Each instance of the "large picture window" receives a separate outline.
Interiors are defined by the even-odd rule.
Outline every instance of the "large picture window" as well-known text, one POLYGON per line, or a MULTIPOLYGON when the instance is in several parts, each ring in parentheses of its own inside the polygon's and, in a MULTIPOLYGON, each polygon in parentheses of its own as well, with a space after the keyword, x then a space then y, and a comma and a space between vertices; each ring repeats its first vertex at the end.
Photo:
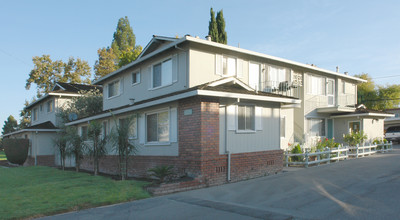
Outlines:
POLYGON ((169 142, 169 133, 169 122, 170 124, 169 117, 169 111, 164 111, 162 112, 152 113, 146 115, 146 125, 147 133, 146 131, 147 136, 146 141, 147 139, 147 143, 152 143, 169 142))
POLYGON ((123 118, 119 119, 119 122, 120 126, 129 126, 128 131, 128 138, 131 139, 136 139, 137 137, 137 117, 135 116, 128 118, 123 118), (127 124, 128 122, 129 124, 129 125, 127 124))
POLYGON ((223 57, 223 75, 229 76, 233 76, 236 75, 236 60, 235 58, 227 57, 223 57))
POLYGON ((120 93, 120 81, 118 80, 113 82, 112 82, 108 84, 108 98, 111 98, 119 95, 120 93))
POLYGON ((238 112, 237 116, 238 126, 238 131, 254 131, 255 129, 255 107, 253 106, 238 106, 238 112))
POLYGON ((325 136, 325 119, 318 119, 312 118, 314 119, 308 119, 308 126, 309 134, 312 136, 325 136))
POLYGON ((152 88, 155 88, 167 85, 172 84, 172 62, 171 58, 160 63, 153 65, 152 80, 152 88))
POLYGON ((325 85, 325 79, 321 77, 311 76, 309 76, 308 87, 308 91, 307 89, 308 94, 317 95, 324 95, 326 86, 325 85))

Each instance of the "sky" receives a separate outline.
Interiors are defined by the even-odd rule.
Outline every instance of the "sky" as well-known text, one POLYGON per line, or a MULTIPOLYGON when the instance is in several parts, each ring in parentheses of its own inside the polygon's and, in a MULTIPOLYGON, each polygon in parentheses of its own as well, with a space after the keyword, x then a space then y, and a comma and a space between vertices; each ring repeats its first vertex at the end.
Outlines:
POLYGON ((24 88, 33 66, 32 57, 36 56, 49 55, 54 60, 66 61, 70 56, 88 61, 92 68, 98 56, 96 51, 100 48, 110 46, 119 18, 127 15, 136 37, 136 44, 144 47, 154 35, 175 37, 187 34, 204 38, 208 33, 209 12, 211 7, 216 11, 223 10, 228 38, 228 45, 235 46, 303 63, 314 64, 321 68, 334 71, 338 65, 341 73, 347 71, 351 75, 367 73, 373 78, 375 83, 381 85, 400 84, 400 0, 385 0, 379 1, 365 0, 361 1, 357 0, 254 0, 250 1, 222 0, 215 1, 207 0, 198 1, 184 0, 154 1, 138 1, 68 0, 50 1, 38 0, 34 1, 0 0, 0 129, 8 116, 12 115, 19 120, 19 113, 23 109, 25 100, 31 101, 37 92, 34 85, 29 91, 24 88))

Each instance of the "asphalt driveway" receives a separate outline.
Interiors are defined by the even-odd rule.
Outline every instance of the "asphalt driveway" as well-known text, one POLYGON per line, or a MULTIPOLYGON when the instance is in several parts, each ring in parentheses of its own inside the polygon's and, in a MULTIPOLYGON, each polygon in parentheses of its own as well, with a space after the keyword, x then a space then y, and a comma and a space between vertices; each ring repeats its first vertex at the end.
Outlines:
POLYGON ((396 145, 395 150, 389 153, 372 155, 364 158, 354 159, 317 167, 295 169, 291 168, 280 174, 240 182, 153 198, 121 204, 97 208, 48 217, 42 219, 400 219, 400 146, 396 145))

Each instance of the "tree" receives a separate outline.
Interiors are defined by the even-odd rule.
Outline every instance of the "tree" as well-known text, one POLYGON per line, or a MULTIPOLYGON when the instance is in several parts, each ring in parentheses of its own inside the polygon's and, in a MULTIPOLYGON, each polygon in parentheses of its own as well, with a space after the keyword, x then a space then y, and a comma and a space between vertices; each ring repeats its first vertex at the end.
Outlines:
POLYGON ((29 127, 31 120, 31 111, 26 109, 26 108, 29 104, 29 102, 27 101, 25 101, 25 106, 20 112, 20 117, 21 117, 19 125, 19 129, 24 129, 28 127, 29 127))
POLYGON ((62 119, 64 123, 72 121, 81 118, 96 114, 102 111, 103 107, 103 97, 102 93, 97 89, 93 89, 88 91, 81 91, 78 93, 82 96, 73 97, 70 102, 67 103, 64 108, 63 107, 57 115, 62 119), (74 115, 75 117, 70 117, 74 115))
POLYGON ((30 72, 29 77, 26 82, 26 89, 30 89, 31 84, 33 83, 37 85, 37 89, 38 97, 44 93, 48 93, 54 86, 56 82, 84 83, 90 83, 90 79, 91 75, 90 71, 90 67, 87 62, 82 60, 79 58, 75 60, 73 57, 70 57, 67 63, 65 63, 61 60, 52 61, 49 55, 42 55, 41 57, 37 56, 33 57, 34 68, 30 72))
POLYGON ((99 59, 95 62, 95 80, 106 75, 133 61, 137 59, 138 55, 141 53, 142 49, 141 45, 136 45, 136 38, 131 27, 127 16, 123 17, 125 18, 120 18, 118 22, 116 30, 114 33, 112 42, 111 47, 103 48, 98 50, 99 59))
POLYGON ((218 30, 217 23, 215 17, 215 11, 214 13, 213 8, 210 8, 210 14, 209 29, 208 34, 211 38, 211 40, 215 42, 219 42, 218 30))
POLYGON ((121 51, 127 51, 132 48, 135 48, 136 40, 132 27, 131 27, 127 16, 123 17, 125 18, 120 18, 118 22, 116 31, 114 32, 113 39, 111 46, 111 47, 118 58, 120 55, 121 51))
POLYGON ((103 128, 101 123, 97 121, 91 121, 89 125, 88 132, 88 136, 92 143, 88 146, 88 151, 91 158, 93 159, 94 175, 98 175, 99 169, 99 162, 100 158, 106 155, 107 151, 106 146, 108 138, 105 134, 101 135, 102 128, 103 128))
POLYGON ((3 135, 16 131, 18 128, 18 123, 16 119, 11 115, 6 119, 8 120, 4 121, 3 129, 2 134, 3 135))
POLYGON ((95 63, 94 69, 95 71, 95 79, 97 79, 109 74, 110 73, 116 70, 117 70, 116 62, 118 62, 117 57, 112 48, 102 48, 97 51, 99 58, 95 63))
POLYGON ((223 10, 221 10, 217 13, 216 20, 218 31, 218 42, 220 43, 227 44, 227 34, 225 30, 225 21, 223 15, 223 10))
POLYGON ((56 139, 54 139, 54 142, 56 146, 59 151, 60 157, 61 166, 64 171, 65 169, 65 161, 67 154, 67 150, 68 138, 67 131, 65 126, 62 126, 58 132, 56 133, 58 134, 56 139))
POLYGON ((78 133, 78 131, 76 127, 72 126, 71 127, 67 127, 66 132, 66 136, 68 141, 67 144, 66 154, 70 156, 74 156, 75 160, 75 164, 76 170, 78 173, 80 167, 80 163, 83 158, 85 150, 85 144, 83 139, 78 133))
POLYGON ((359 84, 357 88, 357 99, 359 104, 363 104, 369 109, 375 109, 375 102, 370 101, 372 100, 376 100, 378 97, 377 91, 375 89, 375 85, 371 77, 366 73, 363 73, 359 75, 355 75, 355 76, 365 80, 367 80, 367 82, 359 84))
POLYGON ((377 109, 382 110, 397 108, 400 103, 400 85, 390 85, 386 86, 378 86, 378 90, 379 100, 377 103, 377 109))
POLYGON ((125 180, 127 176, 128 172, 128 162, 129 156, 136 153, 137 149, 135 145, 130 142, 129 138, 131 130, 134 120, 136 116, 132 115, 132 116, 121 120, 120 118, 119 123, 117 123, 116 119, 114 120, 116 125, 117 125, 115 129, 117 129, 112 131, 113 146, 114 150, 118 153, 118 163, 121 180, 125 180))

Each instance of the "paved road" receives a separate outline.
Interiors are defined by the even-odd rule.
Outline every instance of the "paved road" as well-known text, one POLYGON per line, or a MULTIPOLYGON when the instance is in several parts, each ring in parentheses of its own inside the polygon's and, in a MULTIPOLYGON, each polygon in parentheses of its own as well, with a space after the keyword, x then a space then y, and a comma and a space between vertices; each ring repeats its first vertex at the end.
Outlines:
POLYGON ((400 219, 400 146, 396 145, 394 151, 384 154, 379 154, 358 159, 352 159, 338 163, 303 169, 289 169, 285 172, 276 175, 214 187, 180 193, 110 206, 97 208, 48 217, 43 219, 155 219, 400 219))

